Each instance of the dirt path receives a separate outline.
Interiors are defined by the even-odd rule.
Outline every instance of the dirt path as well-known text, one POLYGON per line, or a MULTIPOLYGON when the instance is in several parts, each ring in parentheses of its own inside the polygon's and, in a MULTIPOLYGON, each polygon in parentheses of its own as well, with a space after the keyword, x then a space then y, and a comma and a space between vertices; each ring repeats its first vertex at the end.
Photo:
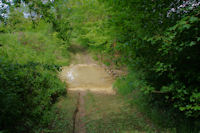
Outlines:
POLYGON ((83 121, 83 119, 85 116, 85 110, 84 105, 85 107, 85 101, 83 97, 85 96, 85 92, 84 91, 80 91, 82 92, 79 92, 79 95, 77 103, 77 107, 74 114, 74 122, 73 127, 74 125, 73 129, 73 133, 86 133, 85 124, 83 121))
MULTIPOLYGON (((144 133, 145 130, 149 130, 149 126, 141 115, 135 108, 130 107, 130 103, 129 105, 122 96, 116 94, 114 90, 113 91, 114 76, 100 64, 92 59, 92 56, 82 49, 78 48, 74 48, 77 50, 71 55, 72 59, 71 65, 63 68, 60 74, 61 80, 67 83, 68 99, 64 99, 59 103, 59 107, 65 112, 63 116, 66 116, 66 118, 60 118, 67 121, 70 117, 73 114, 72 120, 73 118, 72 130, 67 129, 59 132, 60 133, 66 132, 71 133, 131 133, 144 133), (74 102, 76 99, 76 103, 74 102)), ((66 126, 70 125, 70 121, 69 123, 65 123, 66 126)))
POLYGON ((84 97, 88 94, 86 93, 91 92, 97 94, 104 94, 115 95, 115 91, 112 89, 113 79, 105 70, 102 66, 101 66, 95 61, 94 61, 88 53, 84 51, 76 53, 75 53, 71 56, 73 57, 71 65, 66 67, 63 67, 62 71, 60 75, 61 79, 67 83, 68 87, 67 91, 71 93, 78 93, 79 95, 77 102, 77 107, 74 114, 74 127, 73 132, 76 133, 86 133, 84 118, 86 113, 85 108, 85 102, 84 97))

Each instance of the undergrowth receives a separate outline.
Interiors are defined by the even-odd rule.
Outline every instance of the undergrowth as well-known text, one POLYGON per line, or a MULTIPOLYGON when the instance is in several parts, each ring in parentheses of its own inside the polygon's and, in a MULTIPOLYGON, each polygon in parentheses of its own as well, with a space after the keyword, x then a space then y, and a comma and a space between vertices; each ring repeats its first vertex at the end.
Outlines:
POLYGON ((61 66, 69 64, 68 44, 57 36, 58 33, 52 30, 52 25, 43 21, 39 21, 36 27, 32 29, 32 23, 30 23, 30 20, 20 17, 12 19, 12 15, 9 19, 8 24, 4 26, 1 25, 0 42, 0 112, 0 133, 20 133, 27 132, 25 133, 39 132, 43 132, 43 128, 44 129, 48 128, 54 119, 55 113, 55 109, 52 108, 57 101, 60 96, 66 96, 66 85, 59 80, 57 73, 61 70, 61 66), (9 24, 12 23, 13 25, 9 24))
POLYGON ((130 70, 127 76, 124 76, 117 79, 114 84, 114 88, 116 88, 118 93, 126 97, 130 97, 132 98, 127 101, 132 107, 137 107, 137 110, 143 114, 143 116, 150 120, 153 125, 157 129, 156 132, 162 132, 179 133, 193 133, 198 131, 198 120, 191 124, 191 120, 187 118, 183 118, 181 112, 178 112, 172 108, 169 107, 164 105, 160 105, 159 100, 157 103, 157 107, 155 103, 154 105, 155 99, 153 97, 165 95, 163 94, 158 92, 154 92, 154 94, 149 95, 148 93, 144 93, 143 91, 146 87, 150 87, 145 83, 145 81, 143 78, 143 73, 139 71, 131 70, 130 70))

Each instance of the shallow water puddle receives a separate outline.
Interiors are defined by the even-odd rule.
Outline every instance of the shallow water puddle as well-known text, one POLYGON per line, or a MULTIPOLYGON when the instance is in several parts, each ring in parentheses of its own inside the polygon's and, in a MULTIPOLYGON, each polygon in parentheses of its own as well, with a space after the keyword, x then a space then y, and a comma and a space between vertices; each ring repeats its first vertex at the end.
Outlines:
POLYGON ((72 65, 68 67, 64 67, 62 72, 61 75, 61 79, 62 79, 67 82, 69 90, 74 91, 89 91, 103 93, 110 94, 114 94, 114 92, 112 88, 113 81, 112 77, 108 74, 107 74, 103 68, 98 65, 94 64, 79 64, 75 65, 72 65))

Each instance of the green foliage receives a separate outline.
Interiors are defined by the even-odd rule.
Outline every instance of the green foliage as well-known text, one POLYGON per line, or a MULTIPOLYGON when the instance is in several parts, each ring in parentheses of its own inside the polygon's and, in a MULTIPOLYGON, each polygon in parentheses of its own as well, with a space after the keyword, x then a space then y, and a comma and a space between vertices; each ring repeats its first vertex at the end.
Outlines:
POLYGON ((61 83, 57 76, 53 71, 56 71, 55 66, 47 65, 40 66, 34 63, 30 63, 23 65, 18 64, 14 64, 10 62, 5 60, 5 58, 1 58, 0 69, 0 82, 1 86, 0 91, 0 106, 1 110, 0 113, 1 115, 0 128, 7 132, 25 132, 29 131, 30 133, 33 129, 37 129, 38 126, 44 126, 48 124, 49 120, 43 118, 51 109, 51 107, 55 102, 59 96, 65 94, 65 84, 61 83))
POLYGON ((31 28, 31 22, 29 20, 25 19, 22 12, 17 11, 13 11, 9 14, 9 18, 7 20, 6 26, 8 27, 6 27, 9 31, 10 32, 23 31, 30 30, 31 28))
POLYGON ((29 19, 25 19, 22 12, 16 11, 11 11, 9 15, 9 19, 8 17, 5 22, 0 23, 0 33, 6 33, 10 32, 23 31, 31 30, 32 24, 30 20, 29 19))
POLYGON ((22 64, 26 63, 30 61, 43 63, 50 64, 66 65, 69 63, 68 58, 68 54, 67 50, 68 46, 61 40, 56 37, 56 33, 48 35, 47 33, 43 32, 37 32, 39 33, 31 32, 18 32, 14 34, 8 34, 10 33, 5 34, 1 34, 0 41, 0 42, 3 46, 0 50, 0 54, 1 56, 5 56, 9 59, 14 61, 15 62, 22 64), (10 38, 9 40, 6 38, 10 38))
POLYGON ((198 52, 199 48, 198 43, 199 41, 197 40, 199 32, 198 29, 200 28, 198 24, 200 20, 194 16, 187 16, 182 19, 175 25, 165 32, 163 36, 150 38, 148 41, 153 44, 161 44, 157 51, 160 56, 154 66, 152 71, 156 72, 159 78, 165 80, 162 86, 158 87, 157 88, 154 84, 154 88, 162 92, 167 92, 166 97, 167 97, 166 101, 168 101, 170 105, 173 100, 173 106, 181 111, 185 112, 186 116, 198 118, 200 116, 199 111, 200 98, 198 95, 200 89, 198 85, 200 72, 198 69, 200 59, 198 58, 199 54, 198 52))
MULTIPOLYGON (((86 46, 97 53, 96 56, 101 58, 105 64, 110 65, 115 64, 119 66, 123 65, 129 67, 130 71, 128 75, 117 80, 115 85, 120 93, 125 94, 131 93, 135 90, 139 90, 146 99, 143 103, 153 108, 153 112, 165 112, 166 116, 172 116, 169 121, 176 121, 177 132, 197 132, 200 116, 200 90, 199 86, 200 78, 199 64, 200 60, 199 49, 200 51, 199 43, 200 39, 199 34, 199 6, 191 10, 187 6, 184 13, 184 7, 181 12, 173 13, 169 14, 170 9, 176 9, 181 5, 182 1, 177 2, 173 0, 153 0, 149 1, 137 0, 72 0, 65 1, 61 0, 43 2, 36 0, 31 1, 23 0, 27 5, 32 16, 28 19, 24 18, 22 13, 16 10, 11 11, 10 17, 6 20, 1 17, 5 24, 1 23, 0 32, 5 34, 0 34, 0 55, 5 58, 4 65, 10 69, 10 64, 23 66, 30 62, 37 65, 37 69, 33 71, 31 67, 21 69, 27 74, 30 68, 30 78, 39 79, 32 73, 40 73, 44 71, 44 75, 41 78, 41 82, 37 81, 35 84, 42 88, 46 88, 42 85, 45 75, 49 75, 51 70, 44 70, 44 64, 49 68, 52 64, 61 65, 66 61, 67 54, 64 54, 68 47, 68 41, 86 46)), ((1 66, 3 70, 1 72, 4 76, 6 83, 10 75, 6 75, 5 68, 1 66)), ((26 76, 20 70, 16 74, 22 79, 26 76)), ((21 1, 16 0, 14 9, 20 6, 21 1)), ((17 99, 15 95, 11 97, 17 99)))
POLYGON ((57 36, 63 40, 68 42, 71 35, 71 30, 72 30, 70 25, 69 20, 70 9, 68 9, 66 8, 67 4, 65 1, 59 0, 54 2, 54 7, 55 11, 53 12, 52 10, 54 18, 49 21, 52 22, 54 30, 58 33, 57 36))
POLYGON ((142 77, 144 77, 144 74, 141 73, 143 72, 130 71, 128 75, 123 77, 118 78, 115 83, 114 86, 116 89, 117 87, 117 92, 119 92, 121 94, 125 95, 129 94, 135 90, 140 90, 141 88, 145 88, 148 86, 145 83, 144 78, 142 80, 142 77))
POLYGON ((66 42, 58 38, 56 32, 53 32, 52 25, 53 24, 47 23, 43 20, 38 21, 36 26, 33 28, 32 23, 30 19, 25 19, 20 12, 14 12, 16 13, 11 13, 6 25, 2 25, 2 31, 0 35, 0 97, 0 131, 7 132, 38 132, 41 128, 45 128, 51 123, 54 116, 55 115, 52 111, 52 107, 59 97, 66 94, 66 88, 65 84, 60 81, 56 73, 62 69, 59 68, 63 65, 69 65, 69 55, 67 50, 68 46, 66 42))
MULTIPOLYGON (((168 15, 170 8, 176 8, 182 4, 182 2, 176 2, 172 0, 166 1, 160 1, 156 0, 152 1, 132 0, 94 0, 90 1, 86 0, 80 1, 76 1, 69 1, 68 8, 71 8, 70 22, 73 29, 71 39, 71 41, 85 45, 97 53, 104 57, 104 63, 106 60, 106 64, 120 64, 129 66, 130 70, 130 74, 128 76, 118 80, 116 84, 120 93, 125 94, 130 93, 136 89, 140 89, 151 100, 147 101, 158 108, 156 109, 173 110, 170 113, 178 114, 177 119, 183 119, 186 121, 194 121, 189 125, 193 130, 187 132, 195 132, 197 131, 196 127, 200 117, 199 102, 199 95, 200 89, 198 84, 199 80, 199 52, 199 7, 193 9, 185 13, 174 13, 168 15)), ((182 123, 175 125, 178 132, 182 123)))
POLYGON ((101 45, 103 45, 109 47, 111 43, 109 42, 112 42, 109 33, 111 31, 109 31, 107 23, 107 12, 105 9, 106 7, 102 4, 96 0, 94 1, 89 1, 83 0, 85 1, 69 1, 68 6, 71 10, 71 14, 69 17, 70 22, 73 29, 71 37, 72 41, 75 41, 75 43, 79 43, 82 45, 90 46, 95 48, 102 47, 101 45), (80 5, 78 4, 76 3, 80 3, 80 5), (107 28, 108 30, 108 31, 106 30, 107 28))

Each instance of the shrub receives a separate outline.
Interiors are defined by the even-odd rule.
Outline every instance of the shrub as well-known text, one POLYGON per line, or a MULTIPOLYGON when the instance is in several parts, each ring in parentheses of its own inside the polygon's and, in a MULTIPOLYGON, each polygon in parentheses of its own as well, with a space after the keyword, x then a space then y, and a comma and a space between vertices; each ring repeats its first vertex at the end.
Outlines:
MULTIPOLYGON (((20 17, 19 23, 15 23, 15 19, 11 17, 7 25, 2 28, 10 31, 5 33, 5 32, 0 34, 0 103, 0 131, 7 132, 14 132, 18 133, 25 132, 35 132, 39 130, 37 129, 45 128, 51 123, 51 119, 54 115, 53 114, 52 107, 57 100, 59 96, 65 95, 66 91, 65 84, 60 81, 57 75, 61 65, 67 65, 69 61, 67 49, 68 45, 63 41, 57 38, 56 33, 52 33, 52 29, 51 24, 48 24, 43 21, 38 22, 38 25, 33 29, 29 29, 23 28, 22 22, 20 17), (8 26, 13 24, 13 28, 8 26), (23 30, 19 29, 21 25, 23 30)), ((32 27, 29 20, 25 20, 29 26, 32 27)))
POLYGON ((40 65, 37 63, 29 63, 22 65, 10 62, 4 58, 0 57, 0 109, 1 107, 0 114, 0 130, 8 132, 30 132, 34 129, 48 124, 48 119, 43 119, 43 115, 44 117, 50 111, 52 106, 56 101, 58 97, 66 93, 65 85, 59 80, 55 72, 59 68, 54 65, 40 65))

